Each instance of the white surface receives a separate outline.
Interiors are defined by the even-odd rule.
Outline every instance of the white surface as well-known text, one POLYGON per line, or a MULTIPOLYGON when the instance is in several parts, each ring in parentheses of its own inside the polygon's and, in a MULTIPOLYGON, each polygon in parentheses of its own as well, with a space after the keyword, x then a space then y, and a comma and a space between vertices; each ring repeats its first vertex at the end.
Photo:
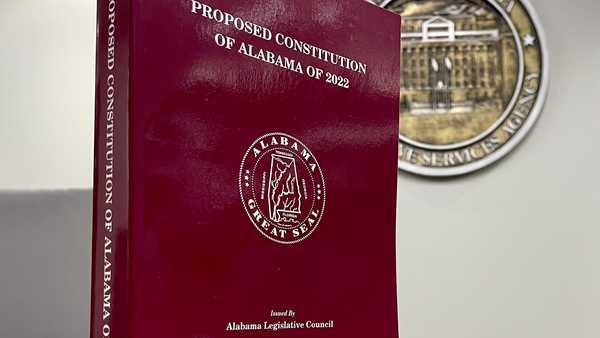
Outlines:
POLYGON ((437 181, 417 179, 413 176, 401 175, 399 185, 398 256, 402 338, 559 338, 563 337, 600 338, 600 224, 598 213, 600 206, 600 109, 597 104, 600 86, 600 3, 590 0, 568 2, 556 0, 531 0, 544 24, 551 54, 551 87, 545 110, 529 138, 513 154, 490 169, 465 178, 437 181))
MULTIPOLYGON (((534 132, 516 152, 496 166, 475 175, 448 181, 418 179, 414 176, 401 174, 399 184, 398 259, 402 338, 600 338, 598 319, 600 311, 600 222, 597 215, 600 204, 600 156, 596 155, 600 142, 600 110, 596 104, 600 88, 600 3, 594 0, 565 1, 553 0, 531 0, 545 25, 552 62, 552 83, 546 108, 534 132)), ((92 170, 93 48, 95 0, 0 0, 0 153, 4 157, 0 171, 0 188, 21 189, 79 187, 90 187, 92 170)), ((65 338, 85 336, 87 324, 87 257, 80 256, 89 251, 76 243, 89 245, 89 209, 48 197, 56 203, 47 208, 20 198, 20 208, 8 199, 0 200, 0 248, 0 267, 0 325, 0 336, 8 338, 37 336, 65 338), (82 212, 68 223, 72 228, 63 225, 65 214, 82 212), (12 210, 15 216, 5 216, 12 210), (73 229, 79 230, 75 239, 73 229)))
POLYGON ((95 61, 95 0, 0 0, 0 153, 2 157, 0 168, 0 189, 40 189, 90 187, 93 168, 93 124, 95 61))

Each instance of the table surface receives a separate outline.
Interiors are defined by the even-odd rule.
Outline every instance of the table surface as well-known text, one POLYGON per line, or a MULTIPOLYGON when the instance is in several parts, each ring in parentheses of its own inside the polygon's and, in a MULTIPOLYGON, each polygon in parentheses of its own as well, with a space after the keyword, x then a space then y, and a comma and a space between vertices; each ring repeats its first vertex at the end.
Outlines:
MULTIPOLYGON (((538 222, 539 216, 520 214, 522 222, 514 223, 510 219, 474 222, 470 214, 484 215, 491 210, 468 210, 461 201, 468 203, 469 197, 458 196, 454 212, 445 213, 434 197, 423 202, 429 211, 423 214, 423 222, 419 224, 398 222, 398 266, 401 325, 404 338, 425 338, 436 332, 438 337, 494 337, 561 338, 568 337, 589 338, 598 337, 594 317, 598 312, 597 263, 590 250, 593 239, 585 238, 584 226, 568 222, 566 214, 563 224, 538 222), (441 213, 449 220, 444 224, 430 224, 428 213, 441 213)), ((91 191, 35 193, 0 193, 0 338, 79 338, 88 336, 91 235, 91 191)))

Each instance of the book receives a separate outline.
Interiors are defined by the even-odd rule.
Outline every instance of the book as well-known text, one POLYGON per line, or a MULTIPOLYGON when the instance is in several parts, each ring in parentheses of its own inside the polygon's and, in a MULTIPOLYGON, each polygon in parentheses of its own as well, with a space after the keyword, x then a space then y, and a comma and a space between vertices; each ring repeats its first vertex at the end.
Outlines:
POLYGON ((392 338, 398 335, 395 248, 400 60, 400 17, 360 0, 254 0, 236 1, 214 0, 98 0, 98 21, 91 329, 91 338, 181 337, 196 338, 285 336, 290 337, 392 338))

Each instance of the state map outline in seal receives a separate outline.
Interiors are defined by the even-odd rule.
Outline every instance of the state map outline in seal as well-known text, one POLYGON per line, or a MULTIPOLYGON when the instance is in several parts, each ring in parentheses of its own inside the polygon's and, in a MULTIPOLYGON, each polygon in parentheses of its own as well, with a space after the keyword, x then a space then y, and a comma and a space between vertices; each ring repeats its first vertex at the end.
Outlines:
POLYGON ((271 241, 282 244, 296 244, 310 237, 319 225, 325 210, 326 193, 324 176, 316 157, 308 147, 298 139, 288 134, 280 132, 274 132, 259 137, 249 146, 242 160, 239 176, 239 186, 241 199, 245 212, 258 232, 271 241))

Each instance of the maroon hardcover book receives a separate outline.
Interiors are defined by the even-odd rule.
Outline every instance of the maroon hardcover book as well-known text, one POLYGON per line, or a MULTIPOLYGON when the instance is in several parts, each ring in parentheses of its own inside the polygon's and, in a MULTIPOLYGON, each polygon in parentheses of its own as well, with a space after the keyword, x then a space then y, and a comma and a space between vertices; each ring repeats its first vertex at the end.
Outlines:
POLYGON ((283 336, 288 337, 394 338, 398 334, 396 303, 395 238, 400 56, 400 18, 361 0, 169 0, 98 0, 98 21, 95 189, 91 338, 137 338, 170 337, 195 338, 283 336))

